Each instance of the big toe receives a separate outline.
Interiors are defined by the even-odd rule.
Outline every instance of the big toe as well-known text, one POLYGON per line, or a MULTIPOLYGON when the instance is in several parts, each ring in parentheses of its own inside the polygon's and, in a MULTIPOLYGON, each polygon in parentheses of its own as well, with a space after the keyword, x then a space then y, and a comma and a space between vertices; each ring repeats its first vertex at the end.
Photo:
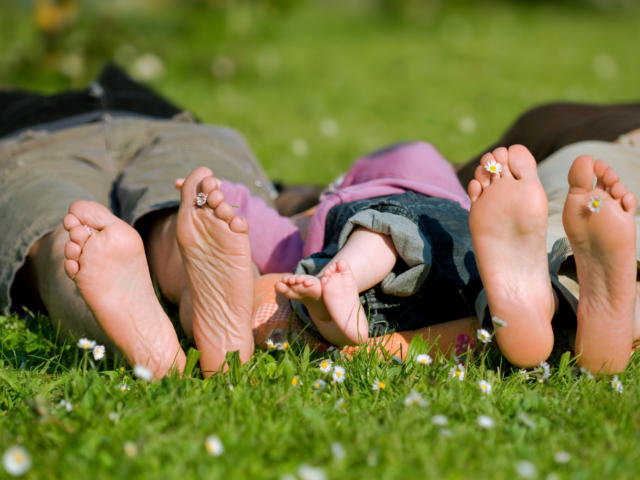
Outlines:
POLYGON ((569 171, 568 178, 570 189, 573 193, 583 193, 592 190, 594 178, 594 160, 592 156, 588 155, 580 155, 573 163, 569 171))
POLYGON ((183 206, 190 207, 194 205, 195 198, 200 191, 200 183, 207 177, 212 177, 212 171, 206 167, 198 167, 190 173, 184 181, 181 190, 181 205, 183 206))
POLYGON ((509 168, 516 179, 519 179, 537 176, 537 168, 536 161, 532 154, 525 146, 517 144, 510 146, 508 150, 509 160, 509 168))
POLYGON ((97 230, 101 230, 113 222, 116 218, 110 210, 103 205, 96 202, 88 201, 75 201, 69 208, 69 214, 73 215, 79 220, 80 224, 91 227, 97 230))

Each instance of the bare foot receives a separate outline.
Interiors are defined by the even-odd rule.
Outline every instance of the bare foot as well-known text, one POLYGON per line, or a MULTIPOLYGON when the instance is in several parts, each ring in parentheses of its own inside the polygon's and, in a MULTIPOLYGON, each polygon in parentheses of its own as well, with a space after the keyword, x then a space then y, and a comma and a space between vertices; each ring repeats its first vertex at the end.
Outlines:
POLYGON ((354 276, 347 262, 343 261, 327 265, 320 279, 310 275, 284 275, 280 281, 275 284, 276 290, 291 299, 300 301, 305 305, 312 320, 325 339, 337 345, 359 344, 368 340, 368 323, 359 300, 359 294, 354 276))
POLYGON ((546 247, 547 217, 547 198, 537 175, 535 159, 526 148, 520 145, 515 145, 508 148, 501 147, 482 157, 480 166, 476 169, 475 177, 469 184, 468 191, 472 202, 469 221, 478 268, 486 292, 491 315, 503 320, 508 326, 496 329, 496 338, 501 351, 509 361, 519 366, 533 366, 546 359, 553 348, 553 334, 550 322, 556 307, 549 274, 546 247), (483 167, 490 161, 497 161, 503 173, 492 174, 483 167))
POLYGON ((202 352, 200 363, 203 373, 209 375, 223 369, 227 352, 238 351, 241 361, 246 362, 255 350, 251 326, 251 315, 254 286, 254 273, 246 219, 234 216, 233 207, 225 201, 218 182, 207 167, 199 167, 186 178, 181 189, 181 204, 178 212, 177 229, 177 238, 188 279, 193 311, 193 332, 196 345, 202 352), (195 205, 198 194, 207 195, 201 207, 195 205))
POLYGON ((563 224, 573 250, 580 289, 578 308, 578 325, 575 345, 579 363, 593 373, 616 373, 624 370, 630 358, 636 294, 636 232, 634 218, 638 203, 635 197, 619 180, 619 175, 602 160, 594 161, 591 156, 584 155, 576 159, 569 172, 569 191, 563 213, 563 224), (594 189, 594 177, 597 181, 594 189))
POLYGON ((170 320, 162 308, 155 294, 147 264, 142 240, 137 232, 129 225, 116 217, 104 206, 95 202, 79 201, 73 203, 63 221, 63 225, 69 233, 69 239, 64 248, 65 260, 64 265, 66 273, 74 280, 81 294, 103 330, 122 352, 131 365, 143 365, 150 369, 156 378, 164 376, 173 366, 181 373, 186 360, 170 320))

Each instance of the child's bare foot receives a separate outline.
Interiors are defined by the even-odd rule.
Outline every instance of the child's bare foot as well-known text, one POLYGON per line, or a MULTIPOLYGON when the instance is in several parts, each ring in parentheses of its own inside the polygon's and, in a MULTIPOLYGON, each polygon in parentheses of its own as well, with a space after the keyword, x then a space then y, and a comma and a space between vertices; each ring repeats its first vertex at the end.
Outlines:
POLYGON ((508 148, 501 147, 485 155, 475 173, 475 178, 469 183, 468 190, 472 202, 469 221, 478 268, 486 292, 491 315, 503 320, 508 326, 496 329, 496 339, 502 352, 508 360, 519 366, 533 366, 546 359, 553 348, 553 334, 550 322, 556 307, 549 274, 546 247, 547 217, 547 198, 537 175, 535 159, 526 148, 520 145, 515 145, 508 148), (492 174, 483 167, 494 160, 499 164, 502 173, 492 174))
POLYGON ((175 367, 181 373, 185 364, 185 356, 179 344, 177 336, 169 319, 157 299, 152 283, 142 240, 135 229, 116 217, 104 206, 94 202, 79 201, 73 203, 63 221, 63 225, 69 233, 69 240, 65 246, 65 271, 75 282, 79 291, 104 331, 123 353, 130 364, 146 365, 158 379, 175 367))
POLYGON ((592 372, 614 373, 623 371, 628 363, 631 350, 636 292, 636 233, 634 217, 638 202, 619 180, 619 175, 602 160, 594 161, 591 156, 583 155, 576 159, 569 172, 569 191, 563 213, 563 224, 573 250, 580 289, 576 343, 576 353, 579 357, 578 362, 592 372), (594 189, 594 177, 597 181, 594 189))
POLYGON ((181 189, 181 204, 178 212, 177 237, 188 279, 193 310, 193 331, 196 345, 202 352, 200 362, 203 373, 209 375, 223 368, 227 352, 239 351, 241 361, 246 362, 253 353, 254 347, 251 325, 251 314, 254 285, 254 273, 246 219, 234 216, 233 207, 225 201, 218 182, 207 167, 199 167, 185 179, 181 189))
POLYGON ((321 280, 322 288, 322 298, 329 314, 339 328, 351 343, 357 344, 368 341, 368 322, 359 299, 358 287, 352 271, 348 263, 344 259, 330 265, 325 269, 321 280))
POLYGON ((312 320, 325 339, 337 345, 356 344, 364 342, 368 340, 368 327, 367 320, 359 300, 359 294, 356 282, 350 267, 347 262, 341 260, 326 267, 322 274, 322 279, 309 275, 284 275, 280 281, 275 284, 276 290, 291 299, 300 301, 305 305, 312 320))

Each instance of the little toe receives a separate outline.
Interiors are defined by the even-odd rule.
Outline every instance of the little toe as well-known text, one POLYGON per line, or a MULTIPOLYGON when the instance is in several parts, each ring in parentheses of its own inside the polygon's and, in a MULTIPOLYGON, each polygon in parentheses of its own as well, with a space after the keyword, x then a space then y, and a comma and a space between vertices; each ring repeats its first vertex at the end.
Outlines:
POLYGON ((479 197, 482 192, 482 186, 479 181, 473 179, 469 182, 468 189, 468 194, 470 198, 471 202, 475 202, 479 197))
POLYGON ((625 211, 630 213, 635 214, 638 206, 638 201, 634 194, 628 191, 622 198, 621 202, 623 207, 625 211))
POLYGON ((248 233, 249 229, 248 221, 242 217, 237 216, 232 218, 229 224, 230 229, 235 233, 248 233))
POLYGON ((568 182, 571 190, 576 190, 572 193, 584 193, 593 189, 594 170, 594 159, 589 155, 581 155, 572 163, 568 176, 568 182))
POLYGON ((525 146, 517 144, 509 147, 508 151, 509 157, 509 169, 513 176, 518 179, 527 178, 533 176, 537 176, 537 166, 535 158, 525 146))
POLYGON ((338 273, 342 273, 346 272, 350 270, 349 264, 345 261, 343 260, 339 260, 336 264, 336 272, 338 273))

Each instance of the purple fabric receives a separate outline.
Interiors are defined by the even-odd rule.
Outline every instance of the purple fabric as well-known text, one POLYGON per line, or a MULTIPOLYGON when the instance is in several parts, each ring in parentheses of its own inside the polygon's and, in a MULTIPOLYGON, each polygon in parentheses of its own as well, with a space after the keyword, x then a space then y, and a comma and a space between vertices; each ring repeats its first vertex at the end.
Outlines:
POLYGON ((431 144, 424 142, 412 142, 391 147, 359 159, 347 173, 342 182, 335 190, 326 192, 312 219, 303 252, 304 257, 319 251, 323 248, 325 223, 328 212, 335 205, 363 199, 402 193, 409 190, 426 195, 453 200, 468 210, 470 206, 470 202, 451 165, 431 144))
POLYGON ((401 193, 410 190, 427 195, 456 201, 465 209, 470 209, 470 202, 452 167, 432 145, 424 142, 414 142, 390 147, 357 160, 336 189, 324 193, 311 222, 306 244, 302 240, 299 230, 289 218, 281 216, 261 199, 253 196, 244 185, 223 180, 221 188, 227 202, 237 207, 236 213, 248 221, 253 259, 261 273, 291 272, 302 258, 321 250, 323 246, 326 216, 331 208, 338 204, 363 199, 401 193))
POLYGON ((303 241, 297 227, 289 218, 279 215, 277 211, 266 204, 261 198, 252 196, 246 186, 228 181, 222 180, 221 190, 229 204, 236 206, 235 213, 245 218, 249 225, 249 236, 253 260, 262 274, 291 272, 302 257, 303 241))

